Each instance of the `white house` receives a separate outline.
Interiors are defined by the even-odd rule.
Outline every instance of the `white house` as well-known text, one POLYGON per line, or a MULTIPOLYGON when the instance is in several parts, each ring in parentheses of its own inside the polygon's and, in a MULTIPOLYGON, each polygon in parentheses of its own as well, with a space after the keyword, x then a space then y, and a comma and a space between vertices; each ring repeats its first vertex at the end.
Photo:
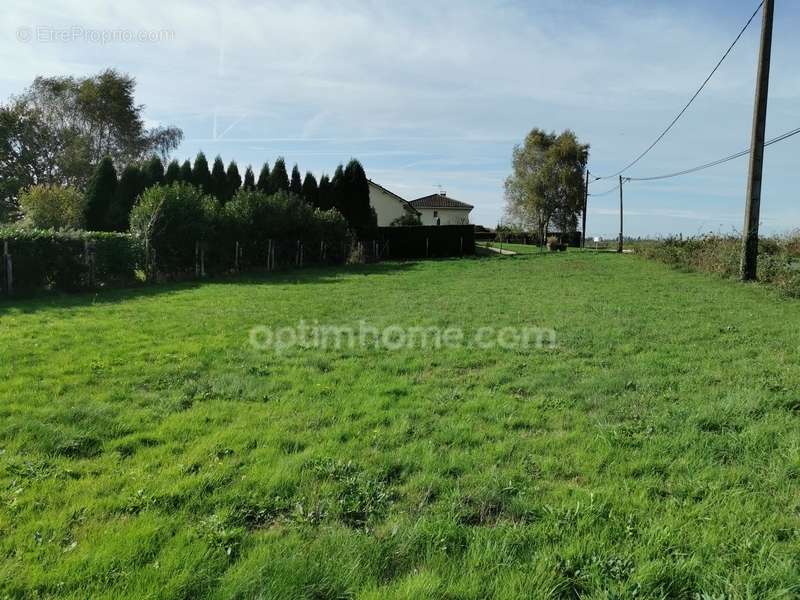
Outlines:
POLYGON ((406 215, 410 215, 419 216, 419 212, 407 201, 398 195, 377 184, 369 179, 370 206, 376 211, 378 226, 381 227, 390 226, 395 220, 406 215))
POLYGON ((469 224, 469 215, 474 206, 448 197, 445 192, 440 192, 411 201, 409 204, 421 214, 421 220, 423 225, 454 225, 469 224))

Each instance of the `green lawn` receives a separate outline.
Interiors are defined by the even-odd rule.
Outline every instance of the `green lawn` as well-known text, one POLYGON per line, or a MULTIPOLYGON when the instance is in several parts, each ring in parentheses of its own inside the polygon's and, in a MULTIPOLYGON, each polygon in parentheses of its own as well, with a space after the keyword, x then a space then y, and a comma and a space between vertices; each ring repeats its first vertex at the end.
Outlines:
POLYGON ((634 256, 571 252, 342 268, 68 297, 46 297, 0 307, 0 597, 146 598, 479 598, 492 597, 797 598, 800 590, 800 304, 765 288, 678 272, 634 256), (373 349, 257 351, 247 343, 252 326, 293 325, 301 319, 331 324, 424 325, 466 328, 531 325, 555 329, 559 340, 556 349, 482 350, 469 346, 435 351, 373 349))

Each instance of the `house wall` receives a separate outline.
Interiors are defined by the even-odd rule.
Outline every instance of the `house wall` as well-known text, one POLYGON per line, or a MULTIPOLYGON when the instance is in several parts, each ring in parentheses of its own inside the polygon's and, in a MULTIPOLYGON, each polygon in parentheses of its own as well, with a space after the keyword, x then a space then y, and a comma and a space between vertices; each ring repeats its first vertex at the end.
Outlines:
POLYGON ((378 226, 382 227, 389 226, 394 220, 405 215, 407 211, 401 201, 385 192, 374 185, 370 185, 370 204, 375 211, 377 215, 378 226))
POLYGON ((437 217, 434 217, 434 212, 437 212, 441 225, 461 225, 469 222, 469 216, 470 210, 462 209, 453 209, 445 208, 441 209, 423 208, 416 209, 421 213, 421 221, 423 225, 436 225, 437 217))

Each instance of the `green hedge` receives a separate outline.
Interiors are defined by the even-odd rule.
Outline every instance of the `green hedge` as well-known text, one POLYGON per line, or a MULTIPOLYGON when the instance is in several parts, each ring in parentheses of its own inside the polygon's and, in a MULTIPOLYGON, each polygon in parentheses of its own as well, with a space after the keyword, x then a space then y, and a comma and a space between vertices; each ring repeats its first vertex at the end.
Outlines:
MULTIPOLYGON (((13 290, 23 292, 52 289, 70 291, 130 283, 136 280, 136 270, 140 267, 143 256, 140 246, 135 239, 126 234, 98 232, 39 230, 16 228, 0 228, 0 252, 6 246, 11 257, 13 290)), ((3 258, 0 262, 3 290, 7 291, 7 277, 6 262, 3 258)))

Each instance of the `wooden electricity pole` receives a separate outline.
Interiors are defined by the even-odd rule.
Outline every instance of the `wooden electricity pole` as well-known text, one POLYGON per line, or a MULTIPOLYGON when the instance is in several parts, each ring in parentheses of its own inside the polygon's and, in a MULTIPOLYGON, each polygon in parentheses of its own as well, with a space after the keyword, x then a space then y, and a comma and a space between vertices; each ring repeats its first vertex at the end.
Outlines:
POLYGON ((740 274, 743 281, 755 280, 757 274, 758 242, 765 131, 767 111, 773 23, 774 0, 765 0, 763 4, 763 17, 755 97, 749 169, 743 237, 740 274))
POLYGON ((581 248, 585 248, 586 228, 586 223, 587 215, 586 215, 588 203, 588 192, 589 178, 590 174, 587 168, 586 172, 585 189, 585 194, 582 215, 582 229, 581 248))
POLYGON ((620 174, 619 179, 619 187, 620 209, 620 227, 619 234, 618 247, 617 252, 622 254, 623 250, 623 178, 620 174))

